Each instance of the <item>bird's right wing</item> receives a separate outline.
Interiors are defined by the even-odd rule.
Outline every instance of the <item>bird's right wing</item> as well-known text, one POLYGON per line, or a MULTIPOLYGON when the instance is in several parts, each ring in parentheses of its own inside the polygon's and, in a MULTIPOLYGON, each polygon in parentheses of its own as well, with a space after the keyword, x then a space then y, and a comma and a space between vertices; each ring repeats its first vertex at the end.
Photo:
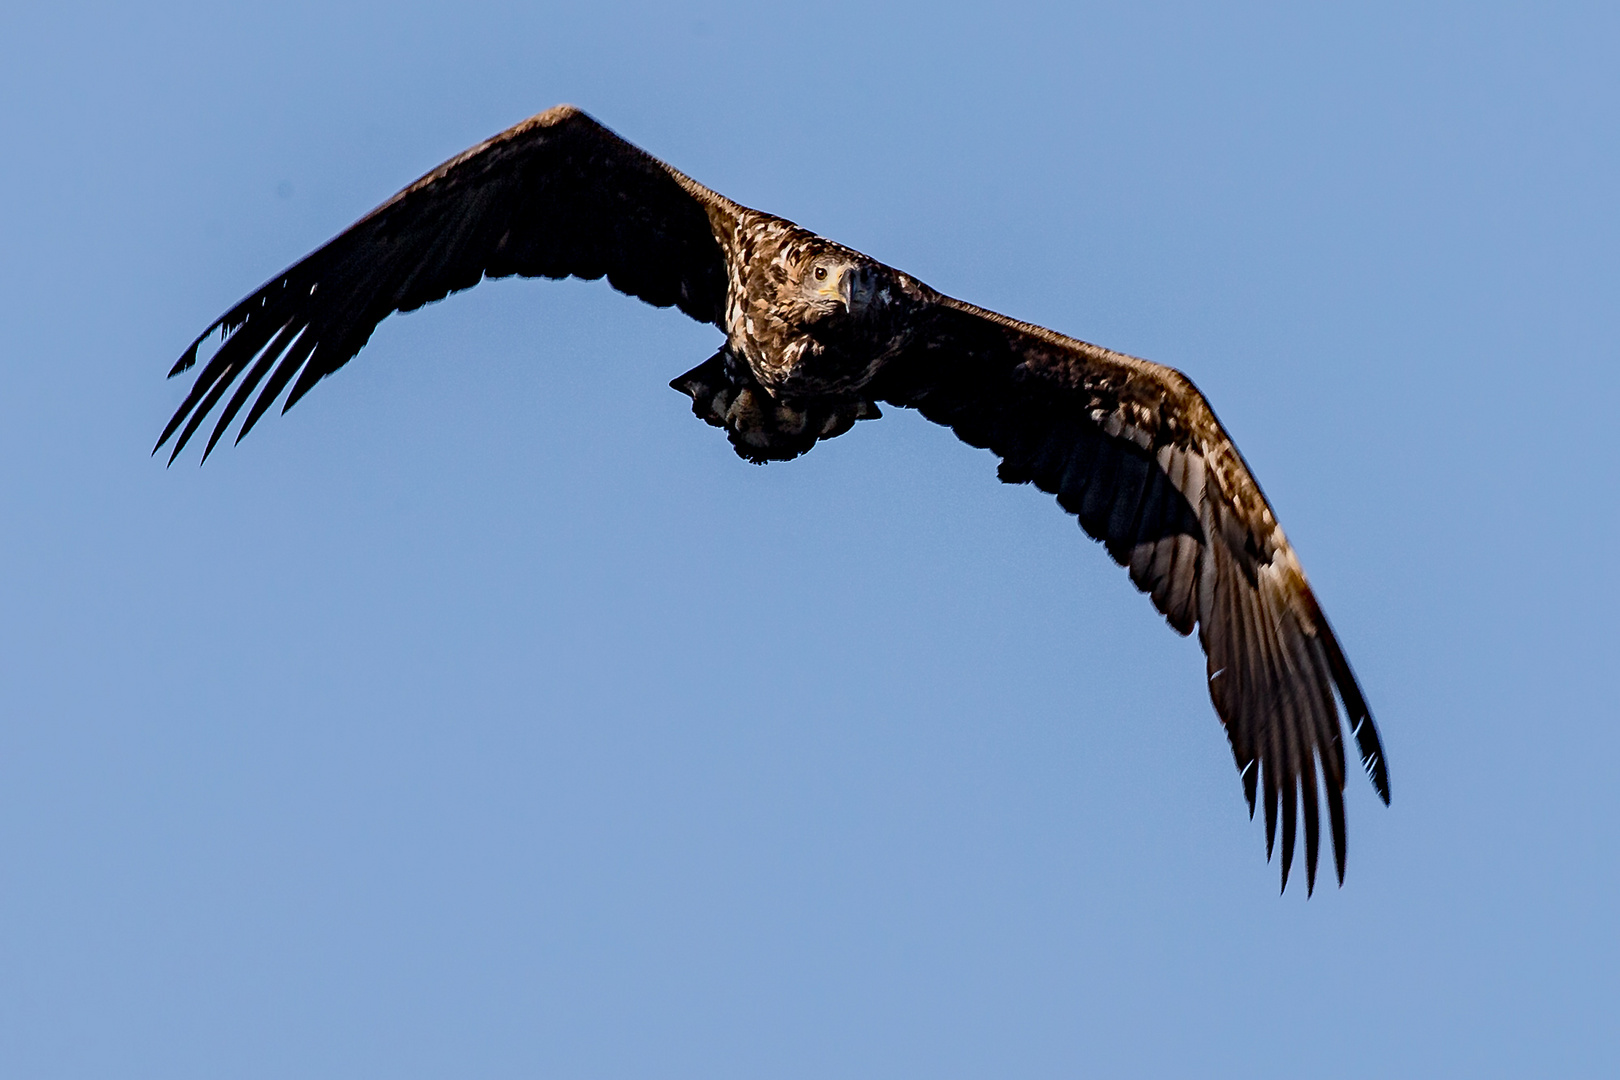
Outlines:
POLYGON ((1303 803, 1308 889, 1313 888, 1319 841, 1316 765, 1322 766, 1338 879, 1343 880, 1346 843, 1343 801, 1345 762, 1335 690, 1347 716, 1365 768, 1382 800, 1389 802, 1388 766, 1364 696, 1285 536, 1259 486, 1202 394, 1179 372, 934 294, 912 345, 885 368, 873 385, 882 400, 910 408, 1002 458, 1000 477, 1010 483, 1030 482, 1052 494, 1107 550, 1179 633, 1197 631, 1206 655, 1210 696, 1227 733, 1252 815, 1262 791, 1269 857, 1281 811, 1283 885, 1292 862, 1298 807, 1303 803))
POLYGON ((223 342, 203 366, 153 451, 175 438, 171 462, 233 386, 204 450, 205 458, 255 391, 259 391, 236 439, 249 431, 290 382, 284 411, 363 348, 377 324, 394 311, 412 310, 493 276, 606 277, 615 288, 658 306, 675 305, 696 320, 721 324, 729 276, 719 240, 741 208, 628 143, 573 106, 560 106, 522 122, 436 168, 233 307, 194 341, 170 372, 171 378, 195 366, 199 346, 217 329, 223 342))

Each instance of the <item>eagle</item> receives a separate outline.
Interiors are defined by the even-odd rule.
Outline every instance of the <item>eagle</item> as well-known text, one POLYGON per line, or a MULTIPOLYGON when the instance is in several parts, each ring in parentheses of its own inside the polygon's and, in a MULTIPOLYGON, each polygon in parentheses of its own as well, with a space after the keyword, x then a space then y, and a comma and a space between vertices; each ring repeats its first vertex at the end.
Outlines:
POLYGON ((702 421, 722 429, 738 455, 753 463, 790 460, 880 414, 881 404, 912 409, 999 458, 999 480, 1049 492, 1129 575, 1178 634, 1199 633, 1211 700, 1229 741, 1251 818, 1263 806, 1268 862, 1281 824, 1281 887, 1285 893, 1302 817, 1308 896, 1314 889, 1320 839, 1319 790, 1325 794, 1338 882, 1343 884, 1346 853, 1341 705, 1363 768, 1385 805, 1390 791, 1386 760, 1366 699, 1260 486, 1202 394, 1182 372, 976 307, 790 221, 736 204, 619 137, 579 109, 564 104, 521 122, 430 171, 224 313, 187 347, 169 375, 192 371, 204 342, 220 337, 152 451, 171 444, 170 464, 213 416, 203 461, 245 408, 238 442, 285 392, 283 413, 358 353, 381 320, 500 276, 606 279, 617 290, 717 327, 725 338, 713 355, 672 381, 702 421))

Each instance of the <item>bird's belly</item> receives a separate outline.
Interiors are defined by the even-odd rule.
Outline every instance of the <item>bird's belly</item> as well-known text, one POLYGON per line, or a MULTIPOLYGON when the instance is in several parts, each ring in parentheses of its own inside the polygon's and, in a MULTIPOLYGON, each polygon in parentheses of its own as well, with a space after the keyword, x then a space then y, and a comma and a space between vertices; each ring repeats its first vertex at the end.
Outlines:
POLYGON ((883 358, 869 349, 851 350, 835 348, 809 338, 802 338, 791 342, 775 357, 753 366, 756 379, 774 397, 793 400, 854 397, 874 376, 883 358))
POLYGON ((725 428, 738 455, 756 463, 791 459, 809 450, 817 441, 832 438, 849 430, 857 420, 877 418, 882 414, 875 404, 859 397, 802 397, 796 399, 766 391, 751 374, 751 365, 740 364, 734 355, 723 349, 703 364, 673 381, 670 386, 692 398, 694 414, 709 424, 725 428))

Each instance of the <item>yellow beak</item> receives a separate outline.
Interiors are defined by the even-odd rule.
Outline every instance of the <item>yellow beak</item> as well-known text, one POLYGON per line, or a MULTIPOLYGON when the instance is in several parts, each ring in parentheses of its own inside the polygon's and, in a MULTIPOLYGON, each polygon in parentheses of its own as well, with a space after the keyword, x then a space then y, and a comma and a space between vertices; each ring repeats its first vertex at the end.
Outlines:
POLYGON ((836 300, 843 304, 847 310, 851 303, 850 276, 847 269, 836 270, 836 275, 820 283, 817 288, 817 295, 836 300))

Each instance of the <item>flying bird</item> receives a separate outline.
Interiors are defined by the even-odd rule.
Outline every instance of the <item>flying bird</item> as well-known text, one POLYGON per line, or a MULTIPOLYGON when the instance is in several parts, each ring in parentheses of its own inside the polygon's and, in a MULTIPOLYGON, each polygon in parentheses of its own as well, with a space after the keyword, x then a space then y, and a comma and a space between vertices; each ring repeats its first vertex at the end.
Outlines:
POLYGON ((356 355, 382 320, 499 276, 603 278, 622 292, 716 326, 725 336, 714 355, 672 381, 706 423, 721 428, 738 454, 752 463, 790 460, 880 414, 880 403, 912 409, 1000 458, 999 478, 1050 492, 1108 552, 1179 634, 1199 633, 1212 703, 1226 731, 1251 816, 1262 805, 1269 861, 1281 820, 1281 877, 1285 891, 1303 816, 1308 895, 1314 888, 1320 836, 1318 767, 1326 800, 1338 881, 1343 882, 1346 852, 1341 705, 1366 773, 1386 805, 1390 784, 1379 737, 1362 691, 1267 500, 1205 398, 1183 373, 973 306, 782 218, 740 206, 623 140, 578 109, 564 104, 519 123, 434 169, 234 306, 199 335, 170 371, 171 378, 195 367, 200 347, 218 330, 221 342, 200 369, 153 451, 172 443, 171 463, 216 412, 201 458, 205 459, 245 407, 238 442, 286 390, 282 412, 356 355))

